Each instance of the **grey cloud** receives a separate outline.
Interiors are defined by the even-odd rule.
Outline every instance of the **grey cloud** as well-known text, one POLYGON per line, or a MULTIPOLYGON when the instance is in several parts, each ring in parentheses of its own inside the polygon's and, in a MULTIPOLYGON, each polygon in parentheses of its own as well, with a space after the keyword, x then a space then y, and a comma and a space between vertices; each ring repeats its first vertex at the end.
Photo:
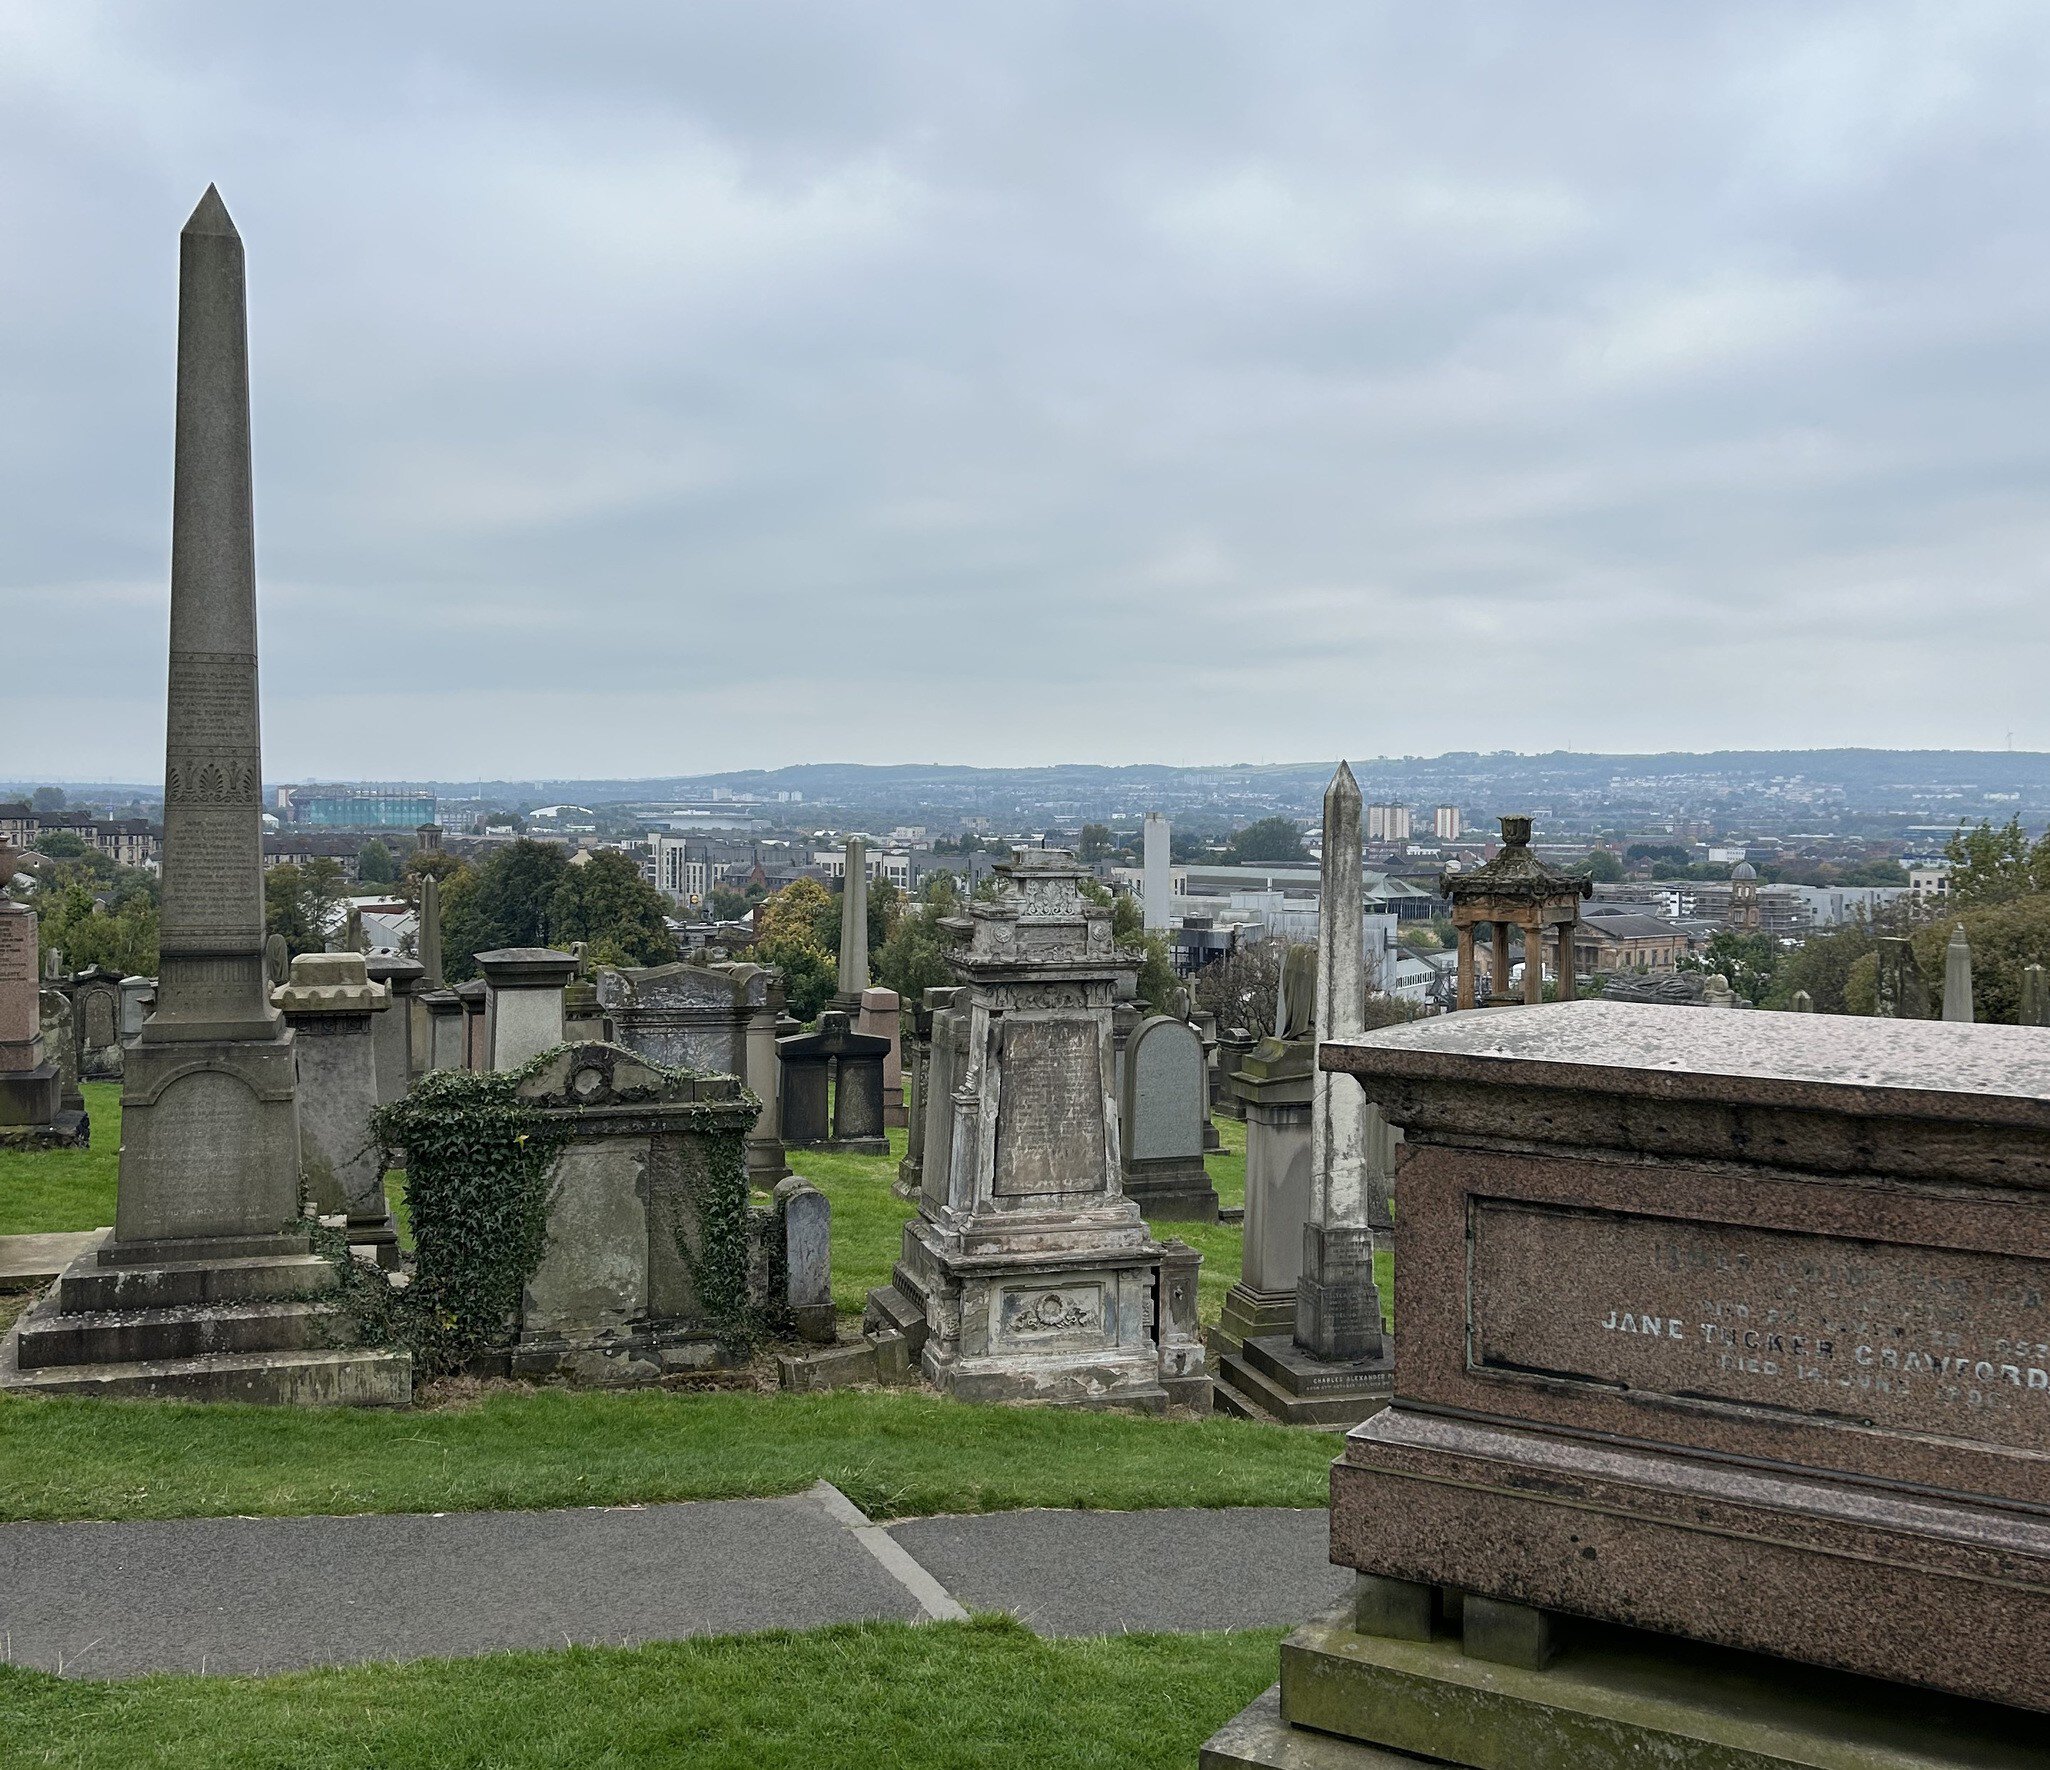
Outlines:
POLYGON ((807 759, 1204 761, 1469 748, 2050 742, 2044 722, 2046 276, 2044 87, 2050 40, 2035 7, 981 5, 476 6, 95 8, 53 1, 0 8, 0 225, 30 249, 0 255, 0 628, 13 640, 4 773, 149 776, 159 758, 175 231, 201 188, 218 179, 250 246, 269 772, 380 775, 650 773, 807 759))

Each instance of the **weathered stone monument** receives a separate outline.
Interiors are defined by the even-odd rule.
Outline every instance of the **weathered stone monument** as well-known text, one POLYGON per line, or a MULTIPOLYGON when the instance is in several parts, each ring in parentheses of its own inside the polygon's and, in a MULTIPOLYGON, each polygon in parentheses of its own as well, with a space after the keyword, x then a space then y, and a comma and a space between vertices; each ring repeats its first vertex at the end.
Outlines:
POLYGON ((1814 1004, 1812 995, 1804 989, 1794 991, 1791 1001, 1791 1009, 1795 1012, 1810 1013, 1814 1011, 1814 1004))
POLYGON ((956 1096, 966 1076, 969 1027, 968 992, 959 985, 929 989, 924 998, 931 1022, 929 1059, 919 1099, 923 1149, 917 1196, 940 1206, 950 1197, 955 1128, 959 1106, 956 1096))
POLYGON ((2050 1026, 2050 976, 2041 964, 2030 964, 2023 969, 2018 1023, 2027 1026, 2050 1026))
POLYGON ((545 1254, 524 1289, 506 1368, 514 1376, 564 1376, 592 1384, 642 1384, 682 1371, 739 1362, 766 1302, 749 1277, 770 1213, 749 1214, 744 1163, 719 1161, 719 1143, 743 1138, 754 1111, 733 1076, 683 1077, 657 1069, 621 1046, 595 1043, 566 1046, 519 1085, 520 1098, 542 1108, 550 1134, 564 1138, 547 1183, 548 1232, 545 1254))
POLYGON ((416 955, 423 968, 421 987, 424 992, 439 989, 446 986, 443 951, 438 879, 433 873, 427 873, 420 878, 416 955))
POLYGON ((44 1053, 58 1071, 60 1108, 48 1139, 27 1139, 58 1145, 89 1146, 90 1124, 77 1067, 72 1003, 69 994, 59 986, 43 986, 39 1000, 44 1053))
POLYGON ((883 1071, 883 1102, 884 1122, 887 1127, 905 1127, 908 1122, 905 1106, 900 1042, 902 1001, 895 990, 872 986, 862 991, 855 1029, 865 1036, 884 1039, 887 1047, 883 1071))
POLYGON ((1143 819, 1143 923, 1147 930, 1166 930, 1173 925, 1173 903, 1170 823, 1163 813, 1148 812, 1143 819))
POLYGON ((1219 1323, 1210 1336, 1220 1409, 1251 1417, 1273 1411, 1253 1399, 1266 1386, 1263 1377, 1242 1365, 1243 1342, 1250 1337, 1292 1336, 1306 1225, 1311 1203, 1312 1118, 1311 1101, 1315 1075, 1314 1039, 1315 955, 1304 947, 1286 951, 1278 981, 1273 1035, 1257 1043, 1233 1079, 1246 1121, 1246 1196, 1241 1276, 1227 1293, 1219 1323))
POLYGON ((1284 1643, 1279 1686, 1206 1747, 1206 1765, 1558 1765, 1593 1770, 1646 1766, 2018 1766, 2042 1761, 2050 1666, 2032 1647, 2050 1631, 2050 1077, 2033 1030, 1835 1016, 1668 1014, 1626 1004, 1588 1001, 1421 1022, 1323 1045, 1323 1065, 1355 1079, 1407 1133, 1395 1261, 1400 1338, 1395 1401, 1351 1432, 1332 1480, 1332 1559, 1360 1572, 1354 1601, 1284 1643))
POLYGON ((823 1193, 799 1176, 791 1175, 777 1182, 773 1190, 773 1245, 780 1263, 779 1299, 784 1322, 800 1339, 830 1345, 837 1336, 837 1319, 830 1288, 830 1203, 823 1193))
POLYGON ((1577 992, 1577 930, 1579 901, 1592 894, 1592 879, 1566 876, 1548 869, 1531 850, 1532 820, 1527 815, 1501 817, 1502 846, 1494 859, 1471 871, 1443 873, 1439 881, 1440 893, 1450 899, 1458 941, 1457 966, 1458 1008, 1470 1009, 1478 1005, 1476 933, 1483 925, 1491 930, 1488 1006, 1510 1005, 1519 999, 1510 993, 1510 928, 1521 930, 1525 963, 1521 1001, 1533 1005, 1543 1000, 1543 953, 1548 938, 1556 945, 1557 996, 1571 1000, 1577 992))
POLYGON ((485 985, 482 1068, 501 1071, 515 1070, 532 1058, 564 1042, 564 993, 574 974, 576 961, 570 953, 544 948, 506 948, 477 953, 476 961, 485 985))
MULTIPOLYGON (((1313 1068, 1308 1076, 1308 1206, 1301 1224, 1301 1263, 1295 1282, 1292 1333, 1248 1334, 1236 1358, 1223 1365, 1232 1392, 1291 1424, 1351 1425, 1385 1406, 1393 1385, 1393 1356, 1375 1271, 1375 1217, 1387 1213, 1386 1179, 1378 1169, 1393 1158, 1389 1131, 1354 1090, 1313 1068)), ((1314 973, 1307 981, 1314 993, 1313 1028, 1318 1044, 1357 1036, 1363 1027, 1366 989, 1361 825, 1362 799, 1348 765, 1342 761, 1324 797, 1319 940, 1314 973)), ((1253 1124, 1249 1096, 1248 1166, 1250 1220, 1253 1124)), ((1284 970, 1284 996, 1297 986, 1284 970)), ((1294 1021, 1286 1006, 1278 1018, 1294 1021)))
POLYGON ((848 1015, 836 1009, 821 1013, 816 1032, 779 1038, 776 1046, 782 1073, 783 1140, 789 1148, 815 1148, 865 1154, 888 1154, 883 1113, 883 1076, 887 1042, 853 1032, 848 1015))
POLYGON ((1205 1166, 1203 1128, 1208 1097, 1202 1040, 1186 1022, 1165 1015, 1142 1020, 1127 1042, 1120 1081, 1120 1145, 1123 1189, 1148 1219, 1216 1222, 1219 1198, 1205 1166))
POLYGON ((934 1012, 950 1003, 952 991, 928 989, 919 1001, 909 1005, 903 1017, 904 1030, 905 1070, 911 1082, 905 1155, 901 1161, 893 1191, 903 1198, 917 1197, 922 1185, 928 1114, 929 1084, 934 1012))
POLYGON ((124 1041, 139 1034, 143 1022, 154 1005, 156 982, 154 978, 137 975, 121 978, 121 1037, 124 1041))
POLYGON ((375 1059, 377 1102, 383 1104, 402 1099, 421 1067, 415 1061, 413 1046, 418 1021, 426 1019, 417 999, 426 972, 418 960, 395 952, 377 951, 364 957, 367 980, 386 991, 391 1011, 377 1015, 371 1022, 375 1059))
POLYGON ((121 1023, 122 1009, 122 986, 120 977, 94 966, 76 974, 71 981, 77 1072, 81 1080, 99 1081, 120 1079, 123 1067, 121 1023))
POLYGON ((601 970, 596 982, 598 999, 614 1028, 617 1042, 665 1067, 740 1077, 763 1104, 748 1138, 749 1182, 766 1191, 790 1172, 780 1133, 779 1097, 781 1084, 774 1029, 784 1001, 781 974, 769 968, 739 962, 704 966, 677 963, 658 967, 601 970))
POLYGON ((323 1215, 344 1214, 350 1245, 369 1249, 380 1266, 396 1266, 399 1253, 395 1220, 386 1195, 381 1150, 371 1128, 371 1116, 382 1100, 377 1025, 399 1014, 386 987, 371 979, 361 953, 305 953, 292 961, 288 982, 271 993, 292 1031, 298 1099, 302 1180, 310 1200, 323 1215))
POLYGON ((1882 937, 1876 943, 1876 1015, 1882 1018, 1927 1019, 1930 1014, 1928 988, 1909 940, 1901 937, 1882 937))
POLYGON ((907 1225, 893 1286, 870 1295, 871 1325, 906 1334, 930 1382, 961 1398, 1160 1408, 1171 1401, 1208 1409, 1209 1385, 1195 1322, 1195 1255, 1154 1239, 1119 1181, 1118 1121, 1112 1098, 1111 1012, 1117 977, 1131 967, 1111 937, 1110 910, 1087 902, 1079 887, 1088 874, 1064 850, 1020 850, 996 871, 1001 895, 972 902, 950 928, 960 946, 952 962, 966 992, 960 1007, 935 1013, 933 1071, 955 1068, 944 1164, 929 1121, 920 1214, 907 1225))
POLYGON ((1970 1024, 1974 1019, 1972 958, 1969 943, 1963 924, 1956 923, 1946 946, 1942 1018, 1947 1021, 1970 1024))
POLYGON ((832 1005, 851 1016, 859 1015, 862 994, 869 984, 866 851, 862 838, 850 836, 845 844, 843 888, 841 902, 841 938, 838 959, 838 987, 832 1005))
MULTIPOLYGON (((33 911, 0 895, 0 1147, 35 1145, 61 1140, 55 1132, 63 1098, 59 1070, 46 1051, 38 969, 38 919, 33 911)), ((12 875, 14 850, 0 847, 0 890, 12 875)))
POLYGON ((337 1345, 341 1320, 322 1297, 336 1276, 300 1228, 300 1147, 292 1035, 266 992, 255 585, 242 244, 217 193, 210 187, 182 234, 158 1005, 124 1054, 123 1123, 114 1238, 81 1258, 19 1323, 0 1356, 0 1386, 46 1391, 279 1401, 404 1402, 411 1390, 406 1355, 337 1345))

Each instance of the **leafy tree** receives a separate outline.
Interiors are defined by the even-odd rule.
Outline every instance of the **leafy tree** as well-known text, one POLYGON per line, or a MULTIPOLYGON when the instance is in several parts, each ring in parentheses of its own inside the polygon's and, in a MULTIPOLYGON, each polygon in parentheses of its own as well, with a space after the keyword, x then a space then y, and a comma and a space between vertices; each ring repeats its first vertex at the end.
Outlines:
POLYGON ((799 1020, 810 1021, 828 1004, 837 987, 837 968, 834 957, 838 928, 838 904, 817 879, 798 879, 757 906, 754 914, 757 937, 751 955, 756 962, 777 967, 783 973, 787 1008, 799 1020), (830 946, 821 930, 829 928, 833 937, 830 946))
POLYGON ((1676 968, 1682 971, 1719 974, 1726 978, 1737 995, 1756 1005, 1766 1000, 1782 954, 1777 942, 1769 935, 1719 930, 1712 935, 1704 953, 1683 958, 1676 968))
POLYGON ((833 896, 817 879, 799 878, 761 903, 754 912, 758 946, 762 940, 801 940, 817 946, 821 952, 832 952, 820 930, 830 925, 837 941, 838 906, 833 896))
POLYGON ((1152 1013, 1170 1013, 1181 984, 1173 969, 1170 950, 1163 932, 1145 929, 1141 901, 1129 895, 1112 898, 1112 933, 1119 948, 1140 958, 1136 986, 1139 1002, 1152 1013))
POLYGON ((1114 832, 1107 826, 1099 823, 1086 823, 1081 828, 1078 845, 1078 857, 1084 865, 1094 865, 1109 856, 1118 845, 1114 832))
POLYGON ((31 797, 31 807, 38 813, 51 813, 64 809, 66 797, 62 789, 54 786, 41 786, 33 790, 31 797))
MULTIPOLYGON (((887 942, 902 908, 903 894, 888 879, 876 878, 869 882, 865 906, 867 925, 867 949, 871 955, 877 954, 887 942)), ((831 949, 837 957, 839 941, 837 923, 831 949)))
POLYGON ((1614 852, 1606 848, 1598 848, 1590 852, 1580 869, 1584 875, 1600 883, 1620 882, 1625 877, 1625 870, 1621 860, 1614 852))
POLYGON ((568 866, 550 901, 549 918, 553 941, 563 948, 580 939, 587 944, 587 956, 596 962, 640 966, 667 964, 679 958, 678 948, 665 920, 666 898, 644 879, 637 863, 623 851, 612 849, 597 851, 585 864, 568 866))
POLYGON ((918 1001, 926 989, 951 986, 956 980, 947 958, 954 944, 940 925, 942 919, 960 914, 961 906, 958 883, 951 874, 939 873, 929 876, 921 899, 899 916, 886 942, 874 952, 874 968, 878 981, 909 1003, 918 1001))
POLYGON ((390 849, 383 841, 373 838, 364 844, 359 852, 358 865, 358 877, 365 884, 383 884, 395 882, 398 876, 395 859, 390 849))
MULTIPOLYGON (((1913 929, 1909 936, 1917 963, 1928 986, 1931 1016, 1941 1016, 1946 969, 1945 952, 1955 925, 1963 923, 1972 954, 1974 1020, 2012 1025, 2018 1021, 2023 970, 2032 963, 2050 968, 2050 894, 2034 894, 1971 908, 1913 929)), ((1848 1013, 1871 1014, 1877 1010, 1877 951, 1864 954, 1849 971, 1844 992, 1848 1013)))
POLYGON ((443 894, 442 899, 445 915, 450 881, 472 870, 467 861, 444 849, 416 848, 406 857, 402 874, 398 884, 398 894, 407 902, 417 907, 420 897, 420 880, 432 876, 440 882, 443 894))
POLYGON ((1690 863, 1690 852, 1684 846, 1641 843, 1630 844, 1625 851, 1625 859, 1631 863, 1662 862, 1683 867, 1690 863))
POLYGON ((568 859, 556 845, 519 840, 497 850, 470 874, 453 874, 442 896, 444 967, 450 981, 463 981, 475 975, 475 953, 505 947, 547 946, 552 936, 550 917, 555 892, 569 870, 568 859))
POLYGON ((40 834, 33 846, 36 851, 52 859, 77 860, 97 851, 74 831, 54 830, 40 834))
POLYGON ((143 871, 116 868, 109 858, 90 850, 81 860, 52 862, 39 876, 33 896, 42 951, 61 950, 67 970, 78 971, 95 965, 120 974, 152 974, 157 970, 158 900, 156 876, 143 871))
POLYGON ((1236 832, 1225 848, 1225 862, 1232 865, 1275 864, 1307 861, 1309 857, 1297 825, 1291 818, 1276 815, 1259 821, 1236 832))
POLYGON ((744 920, 755 903, 761 901, 762 893, 759 887, 749 886, 743 890, 723 885, 716 885, 711 888, 708 898, 709 913, 714 921, 735 922, 744 920))
POLYGON ((329 857, 315 857, 303 865, 282 864, 264 873, 266 933, 283 936, 289 955, 325 951, 328 927, 344 896, 345 881, 339 864, 329 857))
POLYGON ((2050 892, 2050 832, 2031 846, 2017 818, 1997 829, 1984 820, 1974 829, 1960 829, 1946 846, 1946 857, 1951 865, 1951 896, 1954 903, 1969 906, 2005 902, 2032 892, 2050 892))

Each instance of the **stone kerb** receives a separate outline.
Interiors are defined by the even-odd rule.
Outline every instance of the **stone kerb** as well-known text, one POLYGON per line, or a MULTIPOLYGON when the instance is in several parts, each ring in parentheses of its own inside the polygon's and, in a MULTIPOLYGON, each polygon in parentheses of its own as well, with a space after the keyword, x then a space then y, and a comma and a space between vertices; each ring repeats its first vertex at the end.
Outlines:
POLYGON ((1200 1036, 1185 1022, 1166 1015, 1143 1019, 1127 1041, 1120 1080, 1120 1142, 1123 1189, 1148 1219, 1214 1222, 1218 1212, 1218 1197, 1205 1165, 1203 1130, 1207 1100, 1205 1059, 1200 1036))

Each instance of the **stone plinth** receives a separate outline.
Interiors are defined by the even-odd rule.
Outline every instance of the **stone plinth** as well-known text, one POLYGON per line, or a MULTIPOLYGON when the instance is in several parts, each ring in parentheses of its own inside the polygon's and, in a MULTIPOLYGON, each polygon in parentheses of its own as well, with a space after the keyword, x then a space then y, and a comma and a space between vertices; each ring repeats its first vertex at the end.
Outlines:
POLYGON ((1207 1080, 1201 1039, 1187 1023, 1165 1015, 1142 1020, 1127 1040, 1120 1080, 1121 1187, 1149 1220, 1217 1221, 1218 1197, 1204 1162, 1204 1127, 1207 1103, 1207 1080))
POLYGON ((381 986, 387 993, 392 1011, 379 1015, 371 1024, 375 1050, 377 1101, 383 1105, 404 1097, 421 1066, 414 1053, 415 1038, 422 1035, 427 1016, 418 999, 426 969, 418 960, 393 952, 375 952, 364 957, 368 982, 381 986))
POLYGON ((800 1339, 831 1345, 837 1335, 837 1316, 830 1292, 830 1201, 810 1183, 793 1174, 778 1182, 773 1190, 774 1246, 779 1256, 782 1281, 780 1302, 790 1328, 800 1339))
POLYGON ((38 921, 29 908, 0 898, 0 1147, 33 1146, 57 1140, 57 1120, 63 1101, 58 1066, 49 1060, 44 1044, 38 968, 38 921))
POLYGON ((620 1043, 662 1066, 742 1078, 764 1105, 748 1140, 750 1183, 767 1190, 790 1172, 780 1133, 780 1081, 774 1029, 783 1001, 781 976, 773 969, 749 964, 675 965, 605 970, 596 979, 597 998, 620 1043))
POLYGON ((485 986, 483 1068, 502 1071, 517 1069, 532 1058, 564 1042, 564 992, 574 975, 577 961, 572 954, 544 948, 510 948, 478 953, 475 958, 485 986))
POLYGON ((835 1009, 821 1013, 817 1032, 778 1038, 776 1046, 782 1074, 782 1117, 784 1142, 792 1148, 816 1148, 866 1154, 886 1154, 883 1078, 887 1041, 852 1032, 849 1016, 835 1009))
POLYGON ((426 991, 416 996, 415 1001, 425 1014, 427 1030, 423 1070, 466 1069, 466 1018, 462 999, 455 989, 444 988, 426 991))
POLYGON ((371 1117, 381 1100, 376 1024, 399 1017, 386 987, 369 979, 363 954, 342 953, 303 954, 291 961, 289 980, 271 994, 294 1033, 302 1182, 320 1213, 344 1215, 350 1244, 370 1248, 380 1265, 396 1266, 399 1253, 395 1220, 386 1195, 381 1154, 372 1132, 371 1117))
POLYGON ((706 1235, 707 1221, 747 1225, 747 1180, 742 1164, 727 1172, 714 1161, 718 1138, 746 1133, 756 1110, 732 1076, 689 1077, 658 1069, 620 1046, 590 1043, 569 1046, 520 1085, 520 1095, 546 1110, 551 1128, 568 1134, 548 1181, 548 1250, 525 1288, 506 1368, 516 1376, 560 1375, 598 1384, 635 1384, 744 1359, 751 1325, 747 1242, 706 1235), (740 1315, 722 1314, 720 1299, 729 1292, 744 1305, 740 1315))
MULTIPOLYGON (((1311 1101, 1316 1056, 1310 1040, 1263 1040, 1246 1060, 1235 1082, 1246 1120, 1246 1192, 1241 1277, 1228 1292, 1211 1341, 1213 1356, 1236 1355, 1246 1337, 1292 1333, 1311 1185, 1311 1101)), ((1230 1372, 1220 1368, 1220 1378, 1229 1383, 1230 1372)))
POLYGON ((1420 1023, 1322 1047, 1324 1067, 1352 1074, 1407 1137, 1396 1245, 1398 1344, 1394 1405, 1353 1431, 1333 1480, 1333 1558, 1375 1575, 1979 1698, 2050 1711, 2050 1669, 2032 1648, 2050 1633, 2050 1134, 2050 1072, 2034 1029, 1794 1015, 1726 1016, 1589 1001, 1420 1023))
POLYGON ((884 1039, 887 1047, 883 1067, 883 1119, 886 1127, 901 1128, 907 1125, 900 1044, 901 1000, 896 991, 872 986, 862 991, 855 1029, 865 1036, 884 1039))
POLYGON ((933 1109, 945 1085, 952 1111, 944 1132, 929 1118, 919 1216, 908 1224, 892 1287, 871 1295, 867 1322, 919 1346, 920 1367, 935 1386, 963 1398, 1159 1408, 1171 1401, 1208 1407, 1209 1383, 1193 1324, 1194 1262, 1155 1240, 1119 1182, 1118 1121, 1113 1101, 1112 1006, 1119 978, 1130 970, 1111 937, 1109 910, 1086 902, 1079 888, 1087 873, 1062 850, 1024 850, 997 870, 1001 895, 971 903, 948 927, 960 946, 953 963, 964 988, 958 1007, 934 1013, 933 1109))

